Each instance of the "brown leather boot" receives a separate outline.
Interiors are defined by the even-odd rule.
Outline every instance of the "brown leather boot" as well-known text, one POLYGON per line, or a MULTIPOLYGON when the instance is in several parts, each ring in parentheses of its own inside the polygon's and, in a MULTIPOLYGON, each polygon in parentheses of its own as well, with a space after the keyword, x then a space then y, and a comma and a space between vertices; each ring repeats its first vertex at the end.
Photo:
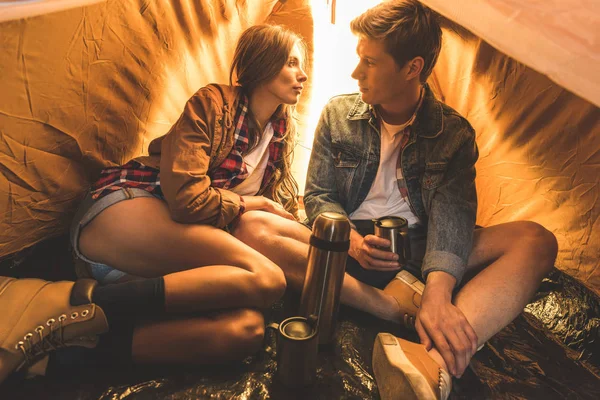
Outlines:
POLYGON ((31 366, 45 358, 50 351, 67 346, 95 347, 98 341, 98 335, 108 331, 108 323, 102 309, 91 302, 92 292, 97 283, 95 280, 83 279, 73 282, 51 282, 35 279, 16 279, 0 276, 0 384, 12 373, 31 366))
POLYGON ((384 289, 383 292, 395 298, 403 315, 403 322, 406 327, 414 329, 416 315, 421 305, 421 298, 424 288, 424 284, 406 270, 401 270, 396 276, 384 289))
POLYGON ((423 345, 407 341, 387 333, 380 333, 375 340, 372 359, 374 375, 378 386, 381 399, 386 400, 404 399, 411 400, 447 400, 452 389, 452 381, 449 374, 431 358, 423 345))

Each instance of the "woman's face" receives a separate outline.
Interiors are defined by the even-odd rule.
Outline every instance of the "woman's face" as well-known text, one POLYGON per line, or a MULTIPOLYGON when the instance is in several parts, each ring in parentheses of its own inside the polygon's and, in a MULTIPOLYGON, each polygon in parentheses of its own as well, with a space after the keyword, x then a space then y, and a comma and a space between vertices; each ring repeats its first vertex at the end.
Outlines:
POLYGON ((299 47, 296 43, 290 53, 287 61, 283 68, 275 78, 266 84, 264 88, 266 92, 272 95, 282 104, 295 105, 298 101, 303 89, 303 83, 307 80, 307 76, 302 67, 301 63, 303 58, 299 47))

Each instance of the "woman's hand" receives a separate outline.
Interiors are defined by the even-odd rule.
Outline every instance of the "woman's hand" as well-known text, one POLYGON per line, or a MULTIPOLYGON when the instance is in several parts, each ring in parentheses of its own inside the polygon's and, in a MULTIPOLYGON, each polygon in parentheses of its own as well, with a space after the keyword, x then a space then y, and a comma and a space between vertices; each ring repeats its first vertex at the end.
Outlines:
POLYGON ((272 213, 280 216, 287 219, 295 220, 294 216, 290 213, 286 211, 282 205, 263 196, 242 196, 246 207, 246 211, 256 210, 260 210, 272 213))
POLYGON ((460 309, 452 304, 452 292, 455 282, 455 278, 445 272, 435 271, 429 274, 427 280, 415 326, 422 343, 429 350, 433 345, 443 358, 450 373, 456 377, 461 377, 477 349, 478 341, 477 335, 460 309))
POLYGON ((390 241, 374 235, 368 235, 364 237, 352 228, 350 236, 350 247, 349 252, 350 256, 357 260, 362 267, 367 270, 392 271, 401 269, 398 260, 398 255, 392 252, 380 249, 390 247, 390 241))

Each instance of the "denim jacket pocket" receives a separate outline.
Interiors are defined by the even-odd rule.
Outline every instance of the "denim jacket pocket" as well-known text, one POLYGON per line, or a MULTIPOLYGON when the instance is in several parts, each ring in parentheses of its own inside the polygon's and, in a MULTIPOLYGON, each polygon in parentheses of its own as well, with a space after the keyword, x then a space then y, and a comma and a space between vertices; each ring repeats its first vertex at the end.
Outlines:
POLYGON ((433 163, 427 163, 425 168, 425 172, 422 179, 422 187, 425 189, 430 190, 434 189, 438 187, 444 182, 444 178, 447 168, 447 163, 443 162, 435 162, 433 163))
POLYGON ((353 169, 357 168, 360 162, 360 157, 357 155, 347 151, 347 150, 340 146, 332 146, 332 153, 334 164, 336 168, 349 168, 353 169))

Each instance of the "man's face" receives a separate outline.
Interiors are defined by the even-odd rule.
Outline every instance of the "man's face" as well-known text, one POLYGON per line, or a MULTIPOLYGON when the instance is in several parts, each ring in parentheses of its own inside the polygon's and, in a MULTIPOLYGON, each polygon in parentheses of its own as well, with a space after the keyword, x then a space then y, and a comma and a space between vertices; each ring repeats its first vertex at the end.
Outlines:
POLYGON ((410 62, 400 68, 398 66, 390 54, 385 50, 385 46, 383 40, 375 40, 364 38, 359 38, 357 49, 357 53, 359 57, 359 62, 351 76, 358 81, 361 97, 364 102, 371 105, 384 105, 397 102, 399 97, 402 97, 407 87, 407 82, 406 78, 410 62))

